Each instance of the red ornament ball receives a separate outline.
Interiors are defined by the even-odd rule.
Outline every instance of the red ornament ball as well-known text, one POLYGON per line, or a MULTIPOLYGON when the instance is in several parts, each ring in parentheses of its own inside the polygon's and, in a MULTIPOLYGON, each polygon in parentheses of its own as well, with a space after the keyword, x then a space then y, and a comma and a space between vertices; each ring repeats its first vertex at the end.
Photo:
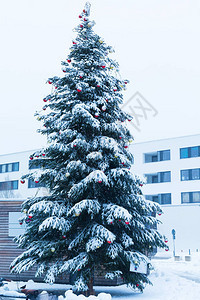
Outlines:
POLYGON ((31 159, 29 160, 33 160, 33 156, 28 157, 31 159))
POLYGON ((42 153, 42 156, 45 156, 45 153, 42 153))
POLYGON ((119 136, 119 139, 122 139, 122 136, 119 136))
POLYGON ((76 43, 74 40, 73 42, 74 46, 76 43))
POLYGON ((67 59, 67 62, 70 63, 71 61, 71 59, 67 59))
POLYGON ((107 241, 108 244, 111 244, 111 241, 107 241))
POLYGON ((102 183, 102 180, 99 180, 98 183, 102 183))
POLYGON ((23 180, 19 181, 23 184, 25 183, 25 180, 23 180))
POLYGON ((34 216, 30 215, 28 217, 29 219, 33 219, 31 218, 34 216))
POLYGON ((79 92, 83 91, 81 89, 77 89, 78 93, 79 92))
POLYGON ((84 25, 80 24, 80 27, 83 28, 83 26, 84 25))
POLYGON ((76 144, 74 144, 73 147, 76 147, 76 144))
POLYGON ((47 99, 44 98, 43 101, 46 102, 47 102, 47 99))
POLYGON ((39 183, 39 181, 37 180, 35 180, 35 183, 39 183))
POLYGON ((137 282, 136 287, 139 287, 139 284, 137 282))
POLYGON ((20 222, 19 221, 19 225, 22 225, 24 223, 20 222))
POLYGON ((125 222, 125 224, 129 225, 129 222, 127 222, 129 221, 125 222))
POLYGON ((82 18, 82 15, 79 15, 79 18, 82 18))
POLYGON ((51 84, 52 84, 52 81, 49 80, 48 83, 51 84))
POLYGON ((66 235, 63 235, 62 238, 65 239, 66 239, 66 235))
POLYGON ((127 144, 126 146, 125 144, 124 148, 128 148, 127 144))
POLYGON ((169 251, 168 247, 167 249, 166 247, 165 251, 169 251))

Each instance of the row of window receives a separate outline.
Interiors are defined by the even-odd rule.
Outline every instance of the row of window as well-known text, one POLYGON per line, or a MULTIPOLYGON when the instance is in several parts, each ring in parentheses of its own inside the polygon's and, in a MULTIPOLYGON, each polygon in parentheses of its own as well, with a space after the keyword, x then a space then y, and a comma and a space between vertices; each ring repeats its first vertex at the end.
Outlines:
POLYGON ((19 171, 19 162, 15 162, 13 163, 1 164, 0 167, 0 173, 12 172, 19 171))
MULTIPOLYGON (((0 167, 0 173, 14 172, 19 171, 19 162, 15 162, 13 163, 1 164, 0 167)), ((31 161, 30 163, 29 161, 29 169, 37 169, 41 167, 39 164, 35 165, 37 164, 33 164, 35 163, 31 161)))
MULTIPOLYGON (((8 181, 0 182, 0 191, 17 190, 18 188, 18 180, 14 180, 12 181, 8 181)), ((44 184, 39 182, 36 183, 36 182, 30 179, 28 179, 28 188, 33 188, 44 187, 44 184)))
POLYGON ((163 194, 151 195, 147 195, 144 197, 148 200, 152 200, 150 201, 156 202, 162 205, 165 204, 171 204, 171 193, 161 193, 163 194))
POLYGON ((185 192, 181 193, 181 202, 184 203, 199 203, 200 201, 200 191, 196 191, 198 192, 185 192))
MULTIPOLYGON (((171 193, 165 193, 161 194, 151 195, 147 195, 144 197, 148 200, 152 200, 150 201, 156 202, 162 205, 167 204, 171 204, 171 193)), ((197 191, 193 192, 182 192, 181 195, 181 203, 200 203, 200 191, 197 191)))
MULTIPOLYGON (((145 174, 144 176, 146 177, 147 183, 147 184, 158 183, 167 182, 171 182, 171 172, 169 171, 165 171, 167 172, 161 172, 150 174, 145 174)), ((194 168, 196 169, 191 169, 181 170, 180 172, 181 177, 181 181, 198 180, 200 180, 200 168, 194 168)))
POLYGON ((181 170, 181 181, 197 180, 200 180, 200 168, 194 168, 196 169, 191 169, 181 170))
POLYGON ((165 171, 167 172, 160 172, 152 174, 145 174, 145 176, 147 179, 147 184, 154 183, 171 182, 171 172, 169 171, 165 171))
MULTIPOLYGON (((170 160, 170 150, 168 149, 169 150, 158 151, 144 154, 144 162, 147 163, 154 162, 165 161, 170 160)), ((200 146, 193 146, 195 147, 190 147, 180 148, 180 159, 182 159, 194 157, 200 157, 200 146)))

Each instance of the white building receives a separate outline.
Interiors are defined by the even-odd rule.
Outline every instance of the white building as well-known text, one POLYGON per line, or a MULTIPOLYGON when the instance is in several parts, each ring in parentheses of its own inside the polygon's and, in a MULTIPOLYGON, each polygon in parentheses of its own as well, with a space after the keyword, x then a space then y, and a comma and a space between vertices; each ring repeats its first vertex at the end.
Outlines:
POLYGON ((155 201, 161 204, 164 213, 160 218, 163 224, 159 226, 160 231, 168 237, 170 249, 173 249, 172 244, 173 244, 171 231, 175 228, 176 234, 176 249, 186 251, 200 249, 200 236, 199 232, 200 224, 200 134, 198 135, 186 136, 182 137, 166 139, 134 144, 130 147, 134 157, 134 165, 131 170, 137 174, 144 176, 147 183, 143 188, 143 193, 147 199, 155 201))
MULTIPOLYGON (((182 250, 186 251, 200 249, 200 237, 199 233, 200 223, 200 134, 197 135, 166 139, 140 143, 133 143, 130 148, 134 155, 134 164, 131 170, 135 173, 146 177, 147 183, 143 188, 143 193, 147 199, 161 203, 164 214, 158 218, 164 223, 159 226, 159 230, 168 237, 170 249, 172 250, 172 229, 176 229, 176 248, 178 251, 182 250)), ((37 151, 32 150, 22 152, 4 155, 0 155, 0 201, 13 201, 22 200, 35 195, 45 195, 48 191, 37 183, 26 179, 24 184, 20 183, 21 176, 29 172, 30 155, 37 151)))
MULTIPOLYGON (((20 180, 22 176, 28 174, 30 171, 29 161, 30 163, 30 156, 38 150, 32 150, 28 151, 21 152, 8 154, 4 155, 0 155, 0 198, 7 199, 9 198, 14 199, 25 199, 28 197, 34 196, 37 192, 38 195, 46 195, 46 189, 40 186, 40 183, 36 183, 30 180, 25 180, 25 183, 21 184, 20 180)), ((30 170, 32 171, 35 169, 30 170)))

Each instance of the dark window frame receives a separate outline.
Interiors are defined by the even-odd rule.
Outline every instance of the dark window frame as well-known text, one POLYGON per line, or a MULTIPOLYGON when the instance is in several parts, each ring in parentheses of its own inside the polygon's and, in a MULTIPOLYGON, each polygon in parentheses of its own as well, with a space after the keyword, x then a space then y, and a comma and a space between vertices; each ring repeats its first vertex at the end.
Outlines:
POLYGON ((17 172, 19 171, 19 162, 14 162, 10 163, 2 164, 0 166, 0 173, 4 173, 17 172), (11 171, 9 171, 9 167, 11 164, 11 171), (5 168, 5 172, 2 172, 2 169, 5 168), (17 168, 14 167, 18 166, 17 167, 17 168))
POLYGON ((18 185, 19 187, 18 182, 18 180, 13 180, 11 181, 6 181, 0 182, 0 191, 5 191, 14 190, 18 190, 18 185))
POLYGON ((194 191, 192 192, 181 192, 181 202, 182 204, 195 203, 200 203, 200 191, 194 191), (189 202, 183 202, 183 198, 184 194, 189 194, 189 202), (198 193, 199 195, 199 201, 194 202, 193 199, 194 194, 195 194, 198 193))
POLYGON ((189 181, 196 180, 200 180, 200 168, 195 168, 193 169, 188 169, 180 170, 180 177, 181 181, 189 181), (199 170, 197 171, 199 174, 198 178, 193 178, 193 174, 192 174, 194 170, 199 170), (183 172, 187 172, 186 171, 188 172, 188 179, 183 179, 183 172))

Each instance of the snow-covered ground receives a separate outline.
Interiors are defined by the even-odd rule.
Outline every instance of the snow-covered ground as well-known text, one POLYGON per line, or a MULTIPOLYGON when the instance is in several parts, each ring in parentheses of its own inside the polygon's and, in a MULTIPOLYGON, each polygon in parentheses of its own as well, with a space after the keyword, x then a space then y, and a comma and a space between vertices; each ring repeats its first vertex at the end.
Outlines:
MULTIPOLYGON (((121 300, 170 300, 196 300, 200 299, 200 254, 196 253, 191 255, 191 261, 185 261, 183 260, 175 262, 173 258, 163 259, 156 259, 152 260, 155 270, 151 272, 150 279, 154 286, 147 286, 142 294, 139 291, 128 288, 124 285, 116 287, 94 287, 97 294, 102 292, 111 293, 112 299, 121 300)), ((42 283, 34 283, 33 281, 29 281, 26 288, 52 291, 59 290, 68 290, 72 287, 68 285, 49 285, 42 283)), ((21 294, 17 293, 18 288, 26 283, 23 282, 10 282, 5 286, 0 288, 0 295, 19 297, 21 294)))

